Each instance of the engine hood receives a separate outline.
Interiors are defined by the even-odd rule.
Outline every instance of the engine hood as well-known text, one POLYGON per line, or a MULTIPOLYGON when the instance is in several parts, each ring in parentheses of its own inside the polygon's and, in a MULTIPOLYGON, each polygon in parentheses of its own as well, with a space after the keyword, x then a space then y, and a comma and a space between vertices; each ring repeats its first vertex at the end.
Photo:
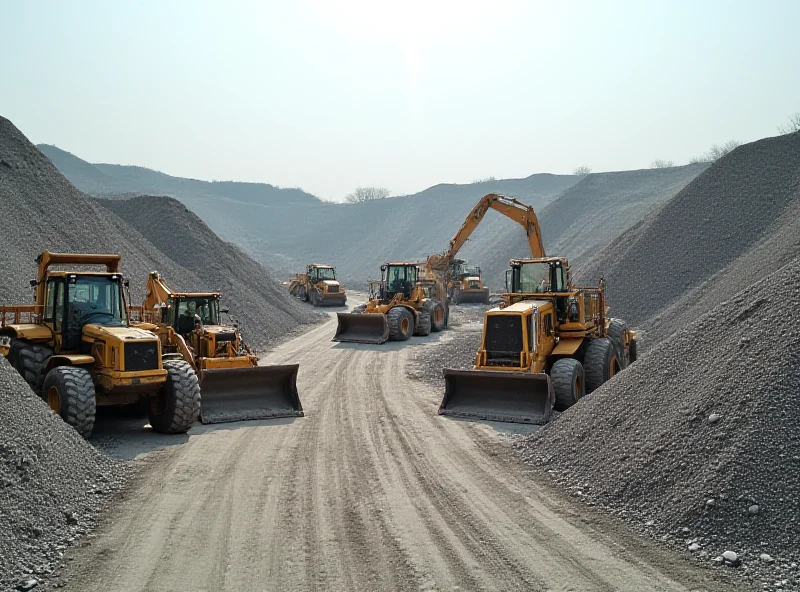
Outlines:
POLYGON ((327 286, 340 286, 340 283, 336 280, 324 280, 321 282, 327 286))
POLYGON ((139 328, 123 326, 118 327, 89 324, 84 326, 83 331, 84 335, 105 341, 111 341, 118 340, 122 342, 131 341, 153 341, 158 339, 153 333, 139 328))

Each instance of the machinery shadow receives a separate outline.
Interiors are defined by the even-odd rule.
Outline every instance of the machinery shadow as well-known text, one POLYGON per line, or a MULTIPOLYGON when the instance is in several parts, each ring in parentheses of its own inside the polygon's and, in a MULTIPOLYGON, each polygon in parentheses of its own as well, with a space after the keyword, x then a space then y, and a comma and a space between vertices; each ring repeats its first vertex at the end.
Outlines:
POLYGON ((379 351, 383 352, 392 351, 398 351, 408 347, 414 347, 427 345, 438 342, 444 333, 443 331, 438 333, 432 333, 428 336, 413 336, 407 341, 388 341, 382 344, 370 344, 347 342, 336 342, 332 349, 370 351, 379 351))
MULTIPOLYGON (((438 416, 445 420, 485 426, 500 435, 511 436, 526 435, 534 433, 542 429, 545 425, 537 424, 502 422, 478 419, 471 419, 454 416, 438 416)), ((555 419, 556 414, 555 412, 552 420, 555 419)))
POLYGON ((121 410, 117 408, 99 408, 92 436, 89 440, 96 448, 114 458, 125 460, 132 460, 157 450, 186 444, 191 437, 217 432, 239 429, 245 427, 268 427, 293 424, 299 418, 295 417, 242 421, 212 424, 203 424, 196 422, 188 432, 183 434, 163 434, 156 432, 150 427, 146 414, 128 410, 121 410))

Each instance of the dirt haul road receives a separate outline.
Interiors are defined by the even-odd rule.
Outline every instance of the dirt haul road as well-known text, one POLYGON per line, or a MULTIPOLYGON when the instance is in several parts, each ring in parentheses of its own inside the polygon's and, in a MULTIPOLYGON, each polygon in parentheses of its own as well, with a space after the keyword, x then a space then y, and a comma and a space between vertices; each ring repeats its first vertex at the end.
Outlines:
POLYGON ((627 534, 566 501, 519 466, 489 427, 436 416, 440 394, 405 377, 413 348, 434 338, 415 338, 402 346, 392 343, 376 346, 331 343, 334 320, 278 348, 265 359, 266 363, 300 362, 299 388, 306 418, 250 424, 222 424, 147 458, 144 469, 91 542, 73 550, 65 577, 67 590, 144 591, 272 590, 276 591, 441 590, 632 590, 730 590, 732 586, 712 584, 710 570, 701 570, 643 540, 627 534))

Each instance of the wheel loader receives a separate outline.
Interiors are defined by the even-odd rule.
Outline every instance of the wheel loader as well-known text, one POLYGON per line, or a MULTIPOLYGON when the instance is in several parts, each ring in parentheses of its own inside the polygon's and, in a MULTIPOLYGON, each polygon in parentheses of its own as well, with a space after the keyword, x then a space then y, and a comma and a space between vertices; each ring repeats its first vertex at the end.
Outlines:
POLYGON ((567 259, 543 257, 511 261, 510 282, 502 304, 485 312, 481 345, 471 370, 444 369, 445 393, 438 414, 468 418, 520 423, 540 424, 549 421, 553 409, 563 411, 600 386, 636 359, 635 334, 619 319, 608 319, 603 281, 596 287, 572 286, 567 259))
POLYGON ((141 327, 146 328, 157 335, 166 354, 186 361, 194 368, 199 378, 202 395, 200 410, 200 421, 205 424, 284 417, 300 417, 304 415, 296 385, 299 364, 259 366, 258 359, 243 341, 236 322, 229 325, 221 324, 220 315, 229 311, 220 309, 220 292, 173 292, 158 272, 151 272, 148 277, 145 300, 141 309, 141 327))
POLYGON ((471 303, 478 303, 489 304, 489 289, 483 283, 479 266, 469 266, 465 260, 455 259, 450 267, 448 286, 448 296, 449 302, 454 304, 471 303))
POLYGON ((151 428, 162 433, 182 433, 190 429, 200 411, 200 392, 197 375, 189 363, 164 356, 160 341, 153 333, 130 325, 127 314, 126 293, 127 282, 120 272, 120 254, 67 254, 44 251, 37 259, 38 275, 30 284, 35 290, 35 305, 0 306, 0 333, 3 344, 0 350, 36 393, 59 415, 87 439, 92 434, 97 406, 132 404, 146 399, 151 428), (90 266, 104 266, 106 271, 85 271, 90 266), (66 266, 68 270, 55 270, 53 266, 66 266))
POLYGON ((328 305, 345 306, 347 299, 344 287, 336 279, 335 270, 331 265, 311 264, 306 267, 306 273, 299 273, 283 284, 288 286, 290 294, 305 302, 309 302, 315 307, 328 305))
POLYGON ((338 313, 338 326, 333 341, 373 344, 380 344, 389 340, 404 341, 415 335, 425 336, 446 329, 449 312, 446 301, 446 285, 442 278, 430 272, 420 274, 420 267, 424 266, 426 262, 390 262, 381 267, 381 280, 369 282, 370 297, 366 304, 355 308, 351 313, 338 313))

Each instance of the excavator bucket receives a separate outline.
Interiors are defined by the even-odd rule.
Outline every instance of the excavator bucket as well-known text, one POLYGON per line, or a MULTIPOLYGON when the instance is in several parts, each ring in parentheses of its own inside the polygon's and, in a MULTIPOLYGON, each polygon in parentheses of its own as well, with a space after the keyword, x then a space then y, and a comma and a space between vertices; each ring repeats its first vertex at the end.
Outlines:
POLYGON ((546 373, 522 373, 503 371, 463 370, 444 369, 445 393, 438 414, 475 419, 516 423, 543 424, 549 421, 555 400, 555 395, 550 378, 546 373))
POLYGON ((296 382, 299 364, 289 365, 255 366, 242 368, 212 369, 203 371, 201 383, 201 404, 200 421, 204 424, 211 424, 238 421, 287 417, 300 417, 304 416, 297 389, 296 382))
POLYGON ((356 313, 337 313, 338 324, 336 333, 332 341, 372 344, 381 344, 389 340, 389 327, 386 315, 375 313, 360 314, 356 313))

